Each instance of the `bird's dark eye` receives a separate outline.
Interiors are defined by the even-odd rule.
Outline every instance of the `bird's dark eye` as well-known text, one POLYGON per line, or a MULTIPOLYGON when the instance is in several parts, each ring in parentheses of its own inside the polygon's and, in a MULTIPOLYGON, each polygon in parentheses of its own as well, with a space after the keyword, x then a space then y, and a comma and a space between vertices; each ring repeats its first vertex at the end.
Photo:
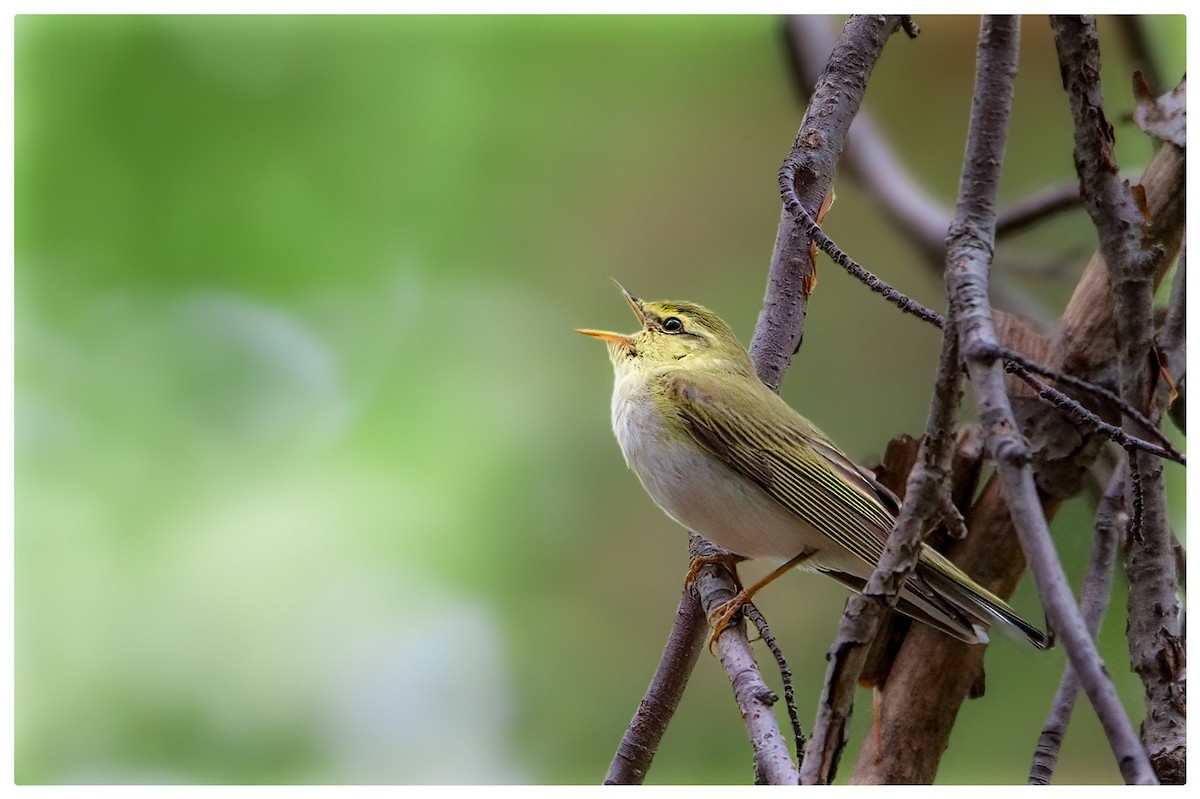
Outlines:
POLYGON ((668 333, 677 333, 683 331, 683 324, 677 317, 669 317, 662 322, 662 329, 668 333))

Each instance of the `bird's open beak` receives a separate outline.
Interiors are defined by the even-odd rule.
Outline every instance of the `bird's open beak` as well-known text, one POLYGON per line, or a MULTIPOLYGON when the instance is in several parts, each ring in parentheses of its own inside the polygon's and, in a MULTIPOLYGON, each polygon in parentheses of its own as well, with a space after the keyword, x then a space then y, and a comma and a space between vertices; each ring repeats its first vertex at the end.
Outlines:
POLYGON ((629 303, 641 323, 645 326, 647 321, 646 313, 641 301, 635 297, 618 282, 613 278, 614 283, 622 293, 629 303))
MULTIPOLYGON (((632 348, 635 343, 629 336, 610 332, 587 329, 575 329, 578 333, 603 340, 607 343, 619 345, 632 348)), ((647 317, 641 301, 633 295, 614 279, 613 281, 627 300, 641 323, 645 326, 647 317)))
POLYGON ((576 329, 576 332, 588 336, 600 339, 607 343, 625 346, 632 347, 633 343, 632 339, 627 336, 611 332, 586 329, 576 329))

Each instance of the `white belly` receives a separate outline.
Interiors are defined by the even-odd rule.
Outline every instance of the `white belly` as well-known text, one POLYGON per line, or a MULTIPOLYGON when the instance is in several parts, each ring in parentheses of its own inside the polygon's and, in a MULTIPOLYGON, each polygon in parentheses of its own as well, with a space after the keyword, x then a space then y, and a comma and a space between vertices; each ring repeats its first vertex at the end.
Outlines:
POLYGON ((821 552, 804 566, 824 565, 838 567, 842 559, 830 552, 828 539, 777 503, 760 489, 709 455, 691 441, 683 441, 668 432, 661 414, 651 401, 622 399, 622 391, 614 392, 613 426, 628 465, 633 469, 652 498, 671 518, 731 552, 749 558, 788 560, 804 551, 821 552))

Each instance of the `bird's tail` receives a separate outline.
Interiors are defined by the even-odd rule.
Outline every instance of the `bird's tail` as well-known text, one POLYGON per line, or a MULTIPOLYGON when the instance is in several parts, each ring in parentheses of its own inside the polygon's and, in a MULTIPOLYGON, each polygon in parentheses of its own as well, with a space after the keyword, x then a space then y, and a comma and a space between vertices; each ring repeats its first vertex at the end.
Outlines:
MULTIPOLYGON (((964 572, 934 550, 926 547, 922 553, 915 577, 926 585, 944 603, 950 605, 953 616, 959 617, 959 624, 952 625, 955 629, 946 631, 963 640, 970 640, 963 633, 961 621, 967 621, 978 639, 980 630, 998 622, 1002 627, 1018 632, 1036 648, 1043 650, 1053 646, 1053 637, 1021 617, 1003 600, 974 581, 964 572)), ((980 642, 987 641, 986 632, 980 642)))

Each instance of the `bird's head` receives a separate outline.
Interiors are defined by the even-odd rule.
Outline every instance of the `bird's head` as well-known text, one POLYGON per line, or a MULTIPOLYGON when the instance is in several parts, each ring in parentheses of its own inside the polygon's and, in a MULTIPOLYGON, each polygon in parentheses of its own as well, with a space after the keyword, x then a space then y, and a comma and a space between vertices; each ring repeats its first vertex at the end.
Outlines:
POLYGON ((606 343, 614 366, 618 371, 676 365, 680 367, 732 371, 754 374, 749 356, 727 324, 711 311, 698 304, 680 301, 642 301, 617 284, 640 322, 642 329, 629 335, 579 328, 579 333, 600 339, 606 343))

